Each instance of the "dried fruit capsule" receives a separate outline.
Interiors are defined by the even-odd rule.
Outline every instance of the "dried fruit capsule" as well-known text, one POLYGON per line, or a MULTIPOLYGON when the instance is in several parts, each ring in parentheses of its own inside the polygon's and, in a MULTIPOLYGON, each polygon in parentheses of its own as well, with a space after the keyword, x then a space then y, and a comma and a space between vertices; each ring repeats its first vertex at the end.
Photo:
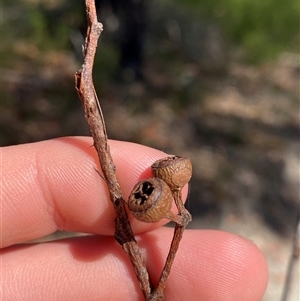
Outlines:
POLYGON ((155 161, 151 167, 152 169, 153 176, 161 179, 168 184, 171 190, 180 190, 184 185, 188 183, 192 175, 192 166, 191 162, 189 158, 185 158, 178 156, 169 157, 165 158, 155 161))
POLYGON ((173 200, 171 191, 167 184, 162 180, 158 178, 152 178, 141 181, 135 185, 129 197, 128 206, 130 211, 135 217, 137 219, 144 222, 157 222, 164 218, 170 211, 172 204, 172 200, 173 200))

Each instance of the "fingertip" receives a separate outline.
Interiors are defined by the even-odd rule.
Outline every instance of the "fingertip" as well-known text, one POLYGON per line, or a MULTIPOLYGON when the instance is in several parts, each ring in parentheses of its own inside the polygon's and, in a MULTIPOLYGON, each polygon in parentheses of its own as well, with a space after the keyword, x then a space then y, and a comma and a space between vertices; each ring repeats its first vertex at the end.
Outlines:
POLYGON ((203 284, 206 279, 206 286, 201 289, 208 294, 207 298, 209 301, 209 297, 212 293, 215 299, 218 295, 218 298, 214 300, 226 301, 233 300, 257 301, 261 300, 266 289, 268 278, 268 270, 265 258, 257 246, 252 242, 242 237, 227 232, 210 230, 204 230, 201 234, 201 245, 205 245, 204 252, 199 253, 199 248, 196 243, 189 238, 190 244, 194 246, 193 250, 189 249, 194 255, 198 254, 199 260, 203 263, 198 265, 199 271, 203 277, 203 284))
POLYGON ((220 300, 241 300, 239 299, 250 301, 257 300, 261 300, 265 292, 268 280, 268 269, 266 261, 262 253, 255 244, 246 238, 225 232, 221 232, 222 240, 220 238, 219 248, 213 254, 221 272, 219 277, 216 277, 215 286, 219 285, 220 300))

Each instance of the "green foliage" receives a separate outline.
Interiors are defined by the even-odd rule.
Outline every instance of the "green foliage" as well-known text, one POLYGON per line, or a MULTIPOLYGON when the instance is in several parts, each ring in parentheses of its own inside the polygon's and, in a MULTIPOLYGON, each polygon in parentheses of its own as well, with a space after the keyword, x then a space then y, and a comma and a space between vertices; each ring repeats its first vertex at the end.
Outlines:
POLYGON ((67 42, 68 36, 68 29, 66 25, 63 20, 59 20, 55 19, 51 20, 51 15, 42 7, 34 7, 28 11, 28 25, 30 32, 30 40, 38 47, 43 50, 50 49, 61 49, 65 48, 67 42))
MULTIPOLYGON (((86 25, 84 1, 54 1, 47 3, 47 1, 39 1, 35 2, 18 0, 14 1, 4 0, 3 7, 3 14, 4 18, 1 21, 1 48, 0 53, 1 57, 6 57, 1 62, 2 67, 13 67, 17 68, 23 63, 31 60, 35 67, 42 61, 42 56, 50 51, 60 53, 60 51, 69 49, 74 52, 74 47, 71 43, 71 37, 74 32, 80 37, 80 30, 86 30, 82 26, 86 25), (29 52, 33 49, 39 50, 34 55, 29 52)), ((95 77, 104 80, 113 75, 117 67, 119 58, 117 49, 110 43, 102 43, 98 50, 95 65, 96 72, 95 77)), ((78 52, 80 56, 81 49, 78 52)))
POLYGON ((221 1, 211 0, 186 0, 182 5, 182 1, 175 0, 177 3, 186 7, 193 14, 209 20, 214 20, 219 23, 232 41, 236 44, 245 48, 248 52, 248 58, 253 62, 258 62, 264 59, 275 58, 279 52, 288 50, 299 52, 299 17, 300 7, 299 0, 289 0, 285 1, 279 0, 267 0, 263 1, 257 0, 225 0, 221 1))
POLYGON ((2 6, 2 11, 3 17, 1 21, 1 27, 2 41, 3 45, 12 48, 15 42, 26 40, 26 43, 31 43, 42 51, 49 50, 60 50, 68 48, 70 41, 70 32, 79 26, 81 19, 85 17, 78 3, 65 1, 58 1, 52 6, 43 1, 35 3, 24 1, 12 1, 4 0, 2 6))
MULTIPOLYGON (((161 0, 157 4, 162 5, 166 4, 179 7, 187 19, 192 16, 212 23, 218 23, 229 39, 229 42, 233 42, 239 48, 246 51, 246 58, 252 62, 259 62, 263 60, 276 58, 281 51, 299 51, 299 17, 300 7, 299 0, 267 0, 263 1, 257 0, 188 0, 184 1, 174 0, 161 0)), ((9 65, 13 60, 15 44, 20 41, 25 41, 34 45, 42 51, 57 49, 58 50, 70 48, 70 31, 78 29, 84 17, 84 1, 49 1, 50 5, 45 1, 36 1, 38 2, 15 0, 16 1, 3 0, 2 4, 1 29, 1 50, 0 54, 6 58, 1 64, 9 65)), ((108 59, 101 63, 107 64, 107 69, 115 69, 117 51, 108 45, 103 55, 108 59), (109 67, 112 62, 113 67, 109 67)), ((103 43, 101 49, 105 48, 107 44, 103 43)), ((169 53, 164 60, 170 59, 169 53)))

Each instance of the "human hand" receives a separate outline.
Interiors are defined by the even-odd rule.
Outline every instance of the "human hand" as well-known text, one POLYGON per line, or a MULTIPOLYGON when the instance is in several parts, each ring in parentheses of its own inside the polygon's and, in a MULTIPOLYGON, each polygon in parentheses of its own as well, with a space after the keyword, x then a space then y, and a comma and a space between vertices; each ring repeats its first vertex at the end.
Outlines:
MULTIPOLYGON (((2 300, 41 300, 45 301, 50 300, 144 300, 129 258, 113 238, 115 213, 111 203, 105 181, 100 178, 94 168, 100 169, 91 138, 72 137, 2 148, 2 190, 0 211, 1 221, 0 257, 1 269, 2 300), (38 244, 20 244, 29 240, 39 238, 52 233, 57 230, 74 231, 98 234, 100 236, 85 236, 38 244)), ((257 247, 249 241, 241 237, 225 232, 209 230, 185 230, 165 291, 166 300, 260 301, 266 288, 268 275, 266 261, 257 247)), ((126 199, 135 183, 142 178, 150 176, 150 165, 156 160, 165 156, 162 152, 136 144, 114 141, 109 141, 113 158, 117 168, 117 176, 126 199)), ((173 229, 160 227, 163 223, 150 224, 142 223, 130 217, 133 230, 140 247, 144 249, 150 275, 153 281, 157 282, 165 260, 173 233, 173 229)))

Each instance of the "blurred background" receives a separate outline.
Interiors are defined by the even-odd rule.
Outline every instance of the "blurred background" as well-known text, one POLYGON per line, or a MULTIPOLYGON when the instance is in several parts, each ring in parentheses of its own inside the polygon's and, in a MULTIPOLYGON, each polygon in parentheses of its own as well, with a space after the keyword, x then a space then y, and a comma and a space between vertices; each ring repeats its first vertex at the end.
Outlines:
MULTIPOLYGON (((300 5, 298 0, 225 0, 221 1, 167 0, 105 1, 96 1, 100 21, 105 25, 100 39, 94 70, 94 82, 102 106, 109 138, 136 142, 157 148, 169 153, 188 156, 193 160, 194 172, 187 206, 194 216, 190 228, 206 228, 221 229, 242 235, 252 240, 261 248, 269 263, 270 279, 264 301, 299 301, 299 259, 292 256, 295 231, 299 214, 299 172, 300 168, 299 143, 299 76, 300 72, 299 39, 299 19, 300 5), (290 284, 286 282, 287 275, 292 275, 290 284)), ((74 73, 80 68, 86 25, 84 1, 50 0, 3 0, 1 4, 1 146, 32 142, 68 135, 90 135, 74 85, 74 73)))

